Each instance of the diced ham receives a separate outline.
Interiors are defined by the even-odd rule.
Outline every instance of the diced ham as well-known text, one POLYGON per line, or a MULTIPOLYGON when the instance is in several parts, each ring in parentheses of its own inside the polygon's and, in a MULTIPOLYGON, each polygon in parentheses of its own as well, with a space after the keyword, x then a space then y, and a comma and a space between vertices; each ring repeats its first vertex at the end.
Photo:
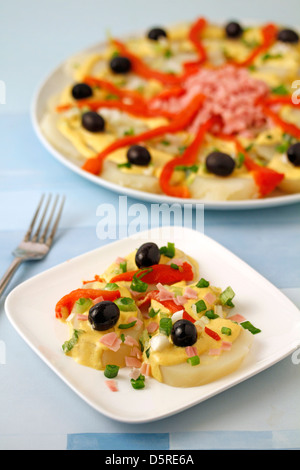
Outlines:
POLYGON ((146 376, 150 376, 151 370, 151 365, 147 363, 144 362, 141 367, 140 372, 141 374, 146 376))
POLYGON ((184 297, 187 299, 196 299, 197 297, 198 296, 196 291, 189 287, 186 287, 184 293, 184 297))
POLYGON ((192 357, 198 355, 198 353, 197 348, 192 346, 189 346, 185 348, 186 353, 188 357, 192 357))
POLYGON ((141 359, 142 357, 142 353, 140 349, 136 346, 133 346, 130 353, 130 356, 135 357, 138 359, 141 359))
POLYGON ((101 296, 97 297, 97 298, 93 300, 93 303, 94 305, 103 301, 104 301, 104 298, 101 296))
POLYGON ((169 300, 173 300, 174 298, 174 293, 165 288, 162 284, 161 285, 160 283, 156 286, 159 292, 158 291, 157 300, 160 301, 169 300))
POLYGON ((129 317, 128 319, 128 323, 130 323, 134 321, 136 321, 135 327, 136 326, 138 326, 139 327, 143 325, 142 319, 141 321, 139 318, 135 317, 131 316, 133 317, 129 317))
POLYGON ((149 334, 154 333, 158 328, 158 323, 156 322, 152 322, 148 324, 146 328, 149 334))
POLYGON ((125 363, 127 367, 137 368, 141 368, 142 363, 141 362, 141 361, 134 357, 126 356, 125 357, 125 363))
POLYGON ((184 296, 176 296, 174 299, 175 304, 180 305, 184 305, 187 301, 188 299, 184 296))
POLYGON ((80 321, 84 321, 88 320, 88 315, 78 314, 77 315, 77 319, 80 321))
POLYGON ((239 314, 234 314, 236 315, 233 315, 227 318, 230 320, 235 322, 240 323, 246 320, 246 318, 239 314))
POLYGON ((103 337, 101 337, 99 341, 110 349, 115 352, 118 351, 122 342, 114 332, 113 332, 105 334, 103 337))
POLYGON ((217 299, 215 295, 212 293, 210 292, 208 293, 203 297, 204 301, 208 303, 209 304, 213 304, 216 300, 217 299))
POLYGON ((231 342, 227 341, 222 341, 221 348, 222 350, 227 351, 231 350, 232 344, 231 342))
POLYGON ((134 380, 137 380, 140 375, 140 370, 137 368, 133 368, 130 372, 129 376, 134 380))
POLYGON ((112 392, 114 392, 118 391, 118 389, 117 382, 115 380, 111 379, 106 381, 105 382, 105 383, 112 392))
POLYGON ((129 335, 128 335, 125 337, 124 344, 131 346, 138 346, 138 341, 136 339, 129 335))
POLYGON ((167 264, 174 264, 178 266, 182 266, 184 261, 182 259, 176 258, 174 258, 170 260, 167 264))
POLYGON ((116 264, 120 265, 120 263, 122 263, 126 261, 125 259, 121 257, 117 257, 117 259, 115 261, 116 264))
POLYGON ((219 356, 221 353, 221 348, 210 348, 208 352, 209 355, 212 356, 219 356))

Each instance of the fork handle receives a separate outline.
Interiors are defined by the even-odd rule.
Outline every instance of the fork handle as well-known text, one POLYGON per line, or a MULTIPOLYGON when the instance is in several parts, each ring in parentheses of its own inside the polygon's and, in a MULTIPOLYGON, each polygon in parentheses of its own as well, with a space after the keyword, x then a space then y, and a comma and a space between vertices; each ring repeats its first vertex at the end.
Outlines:
POLYGON ((9 267, 3 276, 0 281, 0 298, 7 285, 11 279, 13 275, 17 269, 23 261, 23 259, 18 257, 14 258, 14 259, 9 267))

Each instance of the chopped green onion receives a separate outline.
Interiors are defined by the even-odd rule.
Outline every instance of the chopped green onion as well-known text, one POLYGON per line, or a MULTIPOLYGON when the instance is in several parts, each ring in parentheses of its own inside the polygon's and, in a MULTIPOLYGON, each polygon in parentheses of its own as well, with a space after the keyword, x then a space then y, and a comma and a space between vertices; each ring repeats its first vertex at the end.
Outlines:
POLYGON ((104 286, 104 290, 109 290, 111 291, 118 290, 119 286, 115 283, 107 283, 105 287, 104 286))
POLYGON ((275 54, 271 54, 267 52, 268 53, 265 53, 262 57, 262 61, 265 61, 271 59, 276 59, 281 58, 284 56, 280 53, 275 54))
POLYGON ((202 300, 199 300, 199 301, 195 303, 196 307, 197 314, 198 313, 199 313, 207 309, 207 307, 204 301, 204 300, 200 299, 202 300))
POLYGON ((119 324, 118 327, 120 329, 128 329, 134 326, 135 326, 135 325, 137 321, 136 320, 129 323, 125 324, 119 324))
POLYGON ((237 155, 236 162, 236 166, 237 168, 241 168, 243 164, 245 159, 245 155, 241 152, 240 151, 237 155))
POLYGON ((120 311, 126 311, 124 312, 132 311, 136 311, 137 309, 136 305, 133 299, 129 297, 123 297, 119 298, 114 301, 117 306, 119 307, 120 311))
POLYGON ((229 285, 220 295, 220 302, 224 305, 231 307, 233 307, 232 299, 234 298, 235 294, 231 287, 229 285))
POLYGON ((104 372, 105 377, 110 378, 114 378, 118 375, 119 367, 120 366, 114 365, 106 365, 104 372))
POLYGON ((93 304, 92 300, 88 298, 79 298, 75 303, 75 311, 77 314, 81 314, 87 311, 93 304))
POLYGON ((190 357, 187 360, 187 361, 191 366, 195 366, 200 364, 200 359, 198 355, 190 357))
POLYGON ((117 165, 119 169, 120 168, 131 168, 131 166, 132 166, 130 162, 125 162, 127 163, 121 163, 117 165))
POLYGON ((221 333, 226 335, 229 336, 230 336, 232 331, 231 332, 231 328, 226 327, 222 327, 221 329, 221 333))
POLYGON ((169 336, 171 332, 172 328, 172 319, 167 317, 165 317, 160 319, 159 328, 160 332, 166 335, 167 336, 169 336))
POLYGON ((173 258, 175 255, 175 244, 173 243, 168 242, 167 246, 164 246, 160 248, 160 253, 170 258, 173 258))
POLYGON ((200 288, 204 288, 209 286, 209 282, 203 278, 202 277, 196 285, 196 287, 200 288))
POLYGON ((239 324, 243 327, 243 328, 248 330, 249 331, 254 335, 255 334, 257 334, 261 332, 261 330, 253 326, 249 321, 246 321, 239 324))
POLYGON ((150 310, 148 313, 150 317, 151 318, 155 317, 160 311, 160 310, 159 308, 156 312, 152 306, 150 310))
POLYGON ((79 337, 80 334, 84 332, 83 330, 78 330, 74 329, 72 337, 70 340, 64 342, 62 346, 64 353, 67 353, 71 351, 78 341, 79 337))
POLYGON ((124 136, 131 136, 135 134, 134 128, 132 128, 128 129, 128 130, 124 132, 124 136))
POLYGON ((276 87, 272 88, 272 90, 271 90, 273 94, 284 96, 289 94, 289 92, 285 85, 283 84, 280 85, 276 87))
POLYGON ((171 268, 178 270, 179 270, 179 266, 177 264, 173 263, 170 264, 171 268))
POLYGON ((122 333, 120 336, 121 341, 124 343, 125 339, 125 335, 122 333))
POLYGON ((141 374, 140 375, 137 379, 131 379, 131 383, 133 388, 136 389, 141 389, 145 387, 145 376, 141 374))
POLYGON ((139 342, 141 346, 141 350, 142 352, 148 348, 149 347, 149 343, 150 339, 148 332, 146 329, 144 329, 142 334, 139 339, 139 342))
POLYGON ((214 319, 219 317, 220 316, 216 314, 215 315, 214 310, 210 309, 212 310, 207 310, 205 314, 205 316, 209 318, 210 319, 214 319))
POLYGON ((123 261, 125 262, 120 262, 120 266, 119 264, 122 273, 128 272, 127 271, 127 261, 123 261))
POLYGON ((140 292, 146 292, 147 288, 148 288, 148 284, 140 280, 143 277, 147 274, 152 271, 152 268, 149 268, 145 270, 143 269, 139 270, 133 277, 133 279, 130 288, 135 291, 140 292), (138 276, 139 274, 139 278, 138 276))

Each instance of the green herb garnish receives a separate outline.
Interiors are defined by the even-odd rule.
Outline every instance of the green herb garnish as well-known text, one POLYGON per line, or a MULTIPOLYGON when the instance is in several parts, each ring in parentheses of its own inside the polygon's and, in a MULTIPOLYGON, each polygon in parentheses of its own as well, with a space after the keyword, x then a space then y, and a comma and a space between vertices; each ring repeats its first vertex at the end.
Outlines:
POLYGON ((179 270, 179 266, 177 264, 173 263, 170 264, 171 268, 172 268, 176 270, 179 270))
POLYGON ((167 336, 169 336, 171 332, 172 328, 172 322, 171 318, 166 317, 160 319, 159 328, 160 332, 166 335, 167 336))
POLYGON ((196 287, 201 288, 205 288, 209 286, 209 282, 203 278, 201 278, 196 285, 196 287))
POLYGON ((229 285, 220 295, 220 302, 224 305, 231 307, 233 307, 232 299, 234 298, 235 294, 231 287, 229 285))
POLYGON ((204 301, 204 300, 200 299, 202 300, 199 300, 199 301, 195 303, 196 307, 197 314, 198 313, 199 313, 207 309, 207 307, 204 301))
POLYGON ((216 314, 215 315, 214 310, 210 309, 212 310, 208 310, 205 314, 205 316, 209 318, 210 319, 214 319, 219 317, 220 316, 216 314))
POLYGON ((147 288, 148 288, 148 284, 142 281, 140 279, 153 270, 153 268, 149 268, 145 270, 143 269, 139 270, 133 277, 130 288, 135 291, 140 292, 146 292, 147 288))
POLYGON ((159 308, 156 312, 152 306, 150 310, 148 313, 150 317, 150 318, 154 318, 160 311, 160 310, 159 308))
POLYGON ((130 162, 125 162, 127 163, 121 163, 117 165, 119 169, 120 168, 131 168, 131 166, 132 166, 130 162))
POLYGON ((116 299, 114 302, 119 308, 120 311, 126 311, 124 312, 132 311, 136 311, 137 309, 136 305, 133 299, 129 297, 123 297, 116 299))
POLYGON ((114 378, 118 375, 119 367, 120 366, 114 365, 106 365, 104 372, 105 377, 110 378, 114 378))
POLYGON ((75 311, 77 314, 81 314, 87 311, 93 304, 92 300, 88 298, 79 298, 75 303, 75 311))
POLYGON ((167 246, 164 246, 160 248, 160 253, 170 258, 173 258, 175 255, 175 244, 173 243, 168 242, 167 246))
POLYGON ((115 291, 113 290, 118 290, 119 286, 115 283, 107 283, 105 287, 104 286, 104 290, 115 291))
POLYGON ((120 267, 122 273, 128 272, 127 271, 127 261, 123 261, 125 262, 120 262, 119 268, 120 267))
POLYGON ((289 92, 285 85, 283 84, 280 85, 271 89, 272 93, 278 95, 284 96, 289 94, 289 92))
POLYGON ((232 331, 231 332, 231 328, 226 327, 222 327, 221 329, 221 333, 226 335, 229 336, 230 336, 232 331))
POLYGON ((145 376, 141 374, 140 375, 137 379, 131 379, 131 384, 134 389, 141 389, 145 387, 145 376))
POLYGON ((274 54, 267 53, 262 56, 262 61, 266 61, 272 59, 278 59, 283 57, 284 56, 280 53, 274 54))
POLYGON ((118 327, 120 329, 128 329, 134 326, 135 326, 135 325, 137 321, 136 320, 129 323, 125 324, 119 324, 118 327))
POLYGON ((200 364, 200 359, 198 355, 190 357, 187 360, 187 361, 191 366, 195 366, 200 364))
POLYGON ((78 330, 74 329, 72 337, 70 340, 64 342, 62 346, 62 348, 65 354, 71 351, 78 341, 79 337, 80 334, 84 332, 83 330, 78 330))
POLYGON ((260 333, 261 331, 261 330, 253 326, 250 321, 246 321, 239 324, 243 327, 243 328, 248 330, 249 331, 254 335, 260 333))

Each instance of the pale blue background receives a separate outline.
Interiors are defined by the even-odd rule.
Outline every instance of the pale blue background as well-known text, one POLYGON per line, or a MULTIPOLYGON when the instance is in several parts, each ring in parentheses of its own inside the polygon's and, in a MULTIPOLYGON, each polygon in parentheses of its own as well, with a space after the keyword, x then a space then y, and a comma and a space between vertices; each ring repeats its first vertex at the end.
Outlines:
MULTIPOLYGON (((293 26, 299 19, 300 7, 299 0, 230 1, 158 0, 63 1, 59 0, 13 0, 0 3, 0 80, 4 80, 7 88, 6 104, 0 107, 0 275, 12 260, 10 252, 22 237, 41 192, 66 193, 67 202, 61 223, 57 241, 47 258, 41 262, 21 267, 10 285, 10 289, 29 277, 61 262, 105 243, 96 237, 97 205, 107 202, 118 205, 118 196, 82 179, 59 164, 40 144, 33 132, 29 115, 32 97, 39 84, 50 71, 70 55, 104 38, 107 30, 120 34, 203 15, 216 19, 249 18, 278 21, 293 26)), ((5 295, 0 301, 0 342, 6 346, 6 364, 0 364, 0 449, 75 449, 82 448, 173 449, 254 448, 271 449, 300 449, 300 368, 292 364, 290 357, 248 381, 181 414, 159 422, 145 425, 126 425, 109 420, 93 410, 64 385, 33 352, 18 335, 8 321, 3 310, 5 295)), ((300 271, 300 204, 285 207, 244 212, 205 211, 205 233, 220 242, 252 266, 286 293, 300 307, 299 279, 300 271)), ((137 201, 127 200, 129 205, 137 201)))

